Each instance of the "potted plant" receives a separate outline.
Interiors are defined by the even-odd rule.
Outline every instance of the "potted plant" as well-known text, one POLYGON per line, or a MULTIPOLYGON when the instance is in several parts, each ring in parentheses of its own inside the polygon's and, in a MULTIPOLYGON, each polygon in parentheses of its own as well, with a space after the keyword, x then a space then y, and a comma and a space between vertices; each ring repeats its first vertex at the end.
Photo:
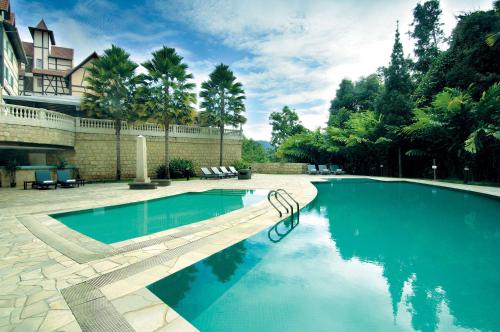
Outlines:
POLYGON ((165 164, 162 164, 157 168, 155 172, 156 176, 156 179, 153 179, 153 182, 157 183, 158 186, 168 186, 171 184, 171 180, 167 178, 167 169, 165 164))
POLYGON ((9 177, 10 181, 10 187, 12 188, 16 187, 16 170, 18 169, 18 165, 17 160, 9 160, 6 166, 5 165, 5 170, 7 173, 9 177))

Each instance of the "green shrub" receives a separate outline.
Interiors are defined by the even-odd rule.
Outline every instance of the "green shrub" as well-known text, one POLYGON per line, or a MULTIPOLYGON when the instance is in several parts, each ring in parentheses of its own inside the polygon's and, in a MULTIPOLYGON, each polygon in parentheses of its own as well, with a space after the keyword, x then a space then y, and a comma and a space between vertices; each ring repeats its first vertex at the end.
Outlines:
MULTIPOLYGON (((170 172, 170 178, 173 179, 186 177, 186 170, 188 170, 190 178, 195 175, 194 167, 192 161, 183 159, 174 158, 170 160, 169 170, 170 172)), ((167 172, 165 164, 161 164, 155 171, 157 179, 167 179, 167 172)))
POLYGON ((175 158, 170 161, 170 177, 174 179, 177 178, 181 178, 186 177, 186 169, 188 172, 190 177, 195 175, 194 167, 192 161, 184 159, 179 159, 175 158))
POLYGON ((231 166, 233 166, 237 169, 236 170, 244 169, 248 169, 250 166, 250 164, 249 163, 242 160, 236 160, 231 163, 231 166))
POLYGON ((158 179, 166 179, 167 174, 166 169, 166 168, 165 164, 161 164, 155 171, 157 180, 158 179))

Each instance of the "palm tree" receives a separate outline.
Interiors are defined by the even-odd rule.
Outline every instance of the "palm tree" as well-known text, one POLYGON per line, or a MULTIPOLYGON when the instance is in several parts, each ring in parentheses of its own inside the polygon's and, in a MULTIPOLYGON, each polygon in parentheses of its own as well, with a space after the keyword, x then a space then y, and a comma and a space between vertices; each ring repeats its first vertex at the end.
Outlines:
POLYGON ((201 88, 200 96, 203 100, 200 105, 202 109, 200 116, 203 122, 213 126, 218 126, 220 130, 220 156, 219 165, 223 166, 223 142, 225 125, 230 125, 235 126, 240 125, 246 122, 246 118, 242 114, 245 110, 244 100, 245 98, 244 91, 241 83, 236 82, 236 78, 228 66, 221 63, 215 67, 214 71, 209 76, 209 80, 202 83, 201 88))
POLYGON ((113 44, 110 48, 105 50, 103 55, 94 61, 88 69, 89 75, 86 79, 89 91, 84 93, 82 104, 82 109, 86 110, 89 115, 114 120, 116 143, 116 179, 121 180, 121 158, 120 151, 121 130, 122 122, 130 118, 133 111, 131 106, 135 89, 136 81, 135 69, 139 66, 129 59, 129 54, 123 49, 113 44))
POLYGON ((183 57, 177 54, 175 49, 164 46, 160 49, 152 53, 153 58, 141 64, 149 72, 145 77, 145 81, 149 83, 146 89, 148 97, 146 101, 146 106, 151 117, 158 122, 164 127, 165 135, 164 161, 166 169, 166 178, 170 179, 169 164, 169 128, 172 123, 179 124, 183 124, 193 121, 195 110, 193 106, 196 102, 196 94, 191 91, 196 87, 194 83, 189 82, 194 76, 187 72, 188 66, 182 61, 183 57))

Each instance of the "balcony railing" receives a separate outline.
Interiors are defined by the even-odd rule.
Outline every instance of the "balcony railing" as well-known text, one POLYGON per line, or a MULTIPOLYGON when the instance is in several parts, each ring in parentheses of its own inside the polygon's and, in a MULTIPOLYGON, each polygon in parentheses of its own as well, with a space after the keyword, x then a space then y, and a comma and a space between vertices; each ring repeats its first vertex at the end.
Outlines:
MULTIPOLYGON (((8 104, 0 104, 0 123, 12 124, 57 129, 74 132, 91 133, 114 134, 115 130, 115 124, 113 120, 85 118, 74 117, 60 113, 39 108, 34 108, 8 104)), ((171 137, 215 138, 218 138, 220 132, 218 128, 177 125, 170 125, 169 130, 171 137)), ((154 123, 133 124, 122 122, 121 133, 125 135, 138 135, 164 137, 164 128, 154 123)), ((224 129, 224 137, 228 139, 242 139, 242 134, 241 130, 235 129, 224 129)))

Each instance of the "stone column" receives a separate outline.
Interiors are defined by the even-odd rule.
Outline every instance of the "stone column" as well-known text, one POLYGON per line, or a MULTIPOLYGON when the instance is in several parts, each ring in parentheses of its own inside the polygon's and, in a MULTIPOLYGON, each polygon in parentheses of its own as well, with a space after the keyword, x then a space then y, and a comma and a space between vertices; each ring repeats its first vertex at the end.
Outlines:
POLYGON ((147 161, 147 157, 146 138, 140 134, 137 138, 137 149, 136 155, 137 153, 136 166, 136 176, 135 183, 151 183, 149 176, 148 178, 147 161))

